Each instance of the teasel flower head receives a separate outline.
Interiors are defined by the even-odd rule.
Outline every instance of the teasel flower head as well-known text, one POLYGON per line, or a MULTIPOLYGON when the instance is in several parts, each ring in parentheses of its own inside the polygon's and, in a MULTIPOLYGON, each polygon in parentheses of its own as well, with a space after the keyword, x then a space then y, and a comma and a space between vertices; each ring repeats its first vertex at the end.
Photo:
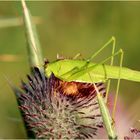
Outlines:
POLYGON ((140 139, 140 130, 139 130, 136 128, 130 128, 130 136, 126 136, 125 135, 124 140, 133 140, 140 139))
MULTIPOLYGON (((103 128, 103 123, 98 104, 97 100, 96 93, 94 86, 90 83, 70 82, 66 82, 61 80, 57 78, 52 74, 49 78, 45 77, 44 73, 40 72, 39 68, 33 68, 32 74, 27 76, 28 78, 28 83, 22 82, 22 90, 17 90, 15 91, 17 99, 19 104, 19 108, 23 117, 24 123, 25 121, 25 126, 28 131, 28 137, 33 138, 57 139, 91 139, 95 138, 98 131, 102 126, 103 128)), ((101 93, 105 94, 104 84, 98 82, 96 85, 101 93)))

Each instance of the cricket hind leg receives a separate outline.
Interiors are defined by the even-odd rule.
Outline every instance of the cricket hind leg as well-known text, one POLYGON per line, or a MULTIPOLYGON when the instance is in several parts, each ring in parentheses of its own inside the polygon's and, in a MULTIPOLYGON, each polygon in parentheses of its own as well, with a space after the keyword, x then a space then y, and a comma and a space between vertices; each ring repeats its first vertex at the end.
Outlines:
MULTIPOLYGON (((115 46, 116 42, 115 44, 116 40, 114 36, 113 36, 107 41, 108 42, 104 44, 106 45, 104 45, 96 52, 90 57, 87 59, 86 58, 86 63, 83 67, 83 68, 87 68, 90 61, 94 60, 92 59, 94 58, 102 51, 107 47, 109 46, 109 43, 110 45, 113 41, 112 49, 112 53, 111 64, 109 65, 113 65, 114 58, 113 55, 115 51, 115 48, 116 44, 115 46)), ((73 69, 62 75, 62 76, 67 75, 71 75, 69 74, 73 75, 73 73, 75 73, 77 69, 77 72, 81 70, 77 68, 77 67, 73 69)), ((106 99, 107 99, 109 91, 110 83, 109 81, 107 88, 107 94, 105 95, 107 95, 106 99)), ((82 55, 79 53, 77 54, 72 58, 75 59, 77 58, 82 55)))
MULTIPOLYGON (((113 55, 115 52, 116 44, 116 40, 114 36, 112 36, 101 48, 90 57, 86 60, 89 62, 92 61, 94 58, 106 48, 110 45, 109 44, 113 43, 112 47, 111 56, 112 54, 110 65, 113 66, 114 60, 114 56, 113 55)), ((109 79, 107 83, 106 94, 105 101, 106 103, 108 98, 110 87, 111 82, 109 79)))
MULTIPOLYGON (((113 55, 115 51, 116 45, 116 41, 115 37, 113 37, 102 47, 100 48, 102 49, 100 49, 87 60, 91 60, 96 56, 108 46, 109 46, 110 43, 113 42, 111 55, 112 55, 110 63, 111 66, 113 66, 114 62, 114 56, 113 55)), ((120 51, 121 56, 120 61, 120 67, 118 80, 117 85, 115 97, 113 108, 112 113, 112 118, 115 119, 115 113, 117 102, 119 90, 120 84, 120 75, 121 71, 120 73, 121 70, 123 58, 123 51, 120 51)), ((108 98, 110 89, 111 82, 110 78, 107 83, 106 93, 105 102, 107 103, 108 98)))
MULTIPOLYGON (((119 90, 120 84, 120 78, 122 66, 123 58, 123 51, 121 48, 120 50, 115 53, 114 53, 109 57, 105 59, 105 60, 98 64, 103 64, 107 61, 111 59, 111 61, 113 56, 113 60, 115 56, 120 54, 121 55, 120 58, 120 66, 119 70, 118 79, 116 91, 114 103, 113 107, 112 116, 113 120, 115 118, 115 114, 117 102, 119 90)), ((75 68, 67 72, 70 76, 71 77, 76 74, 77 74, 83 70, 85 70, 85 69, 80 68, 82 69, 80 69, 75 67, 75 68)), ((92 69, 91 68, 92 67, 89 67, 86 69, 87 70, 83 72, 88 73, 90 73, 90 71, 93 71, 91 70, 95 68, 93 66, 92 69)))
MULTIPOLYGON (((113 64, 114 56, 121 54, 120 55, 119 69, 118 76, 118 80, 116 90, 114 103, 112 113, 112 117, 114 121, 115 119, 115 114, 117 102, 119 91, 120 84, 121 74, 122 65, 123 61, 123 57, 124 53, 122 49, 120 49, 120 50, 112 55, 110 55, 112 56, 107 58, 102 62, 104 63, 110 59, 111 59, 111 63, 113 64), (112 59, 113 56, 113 61, 112 59)), ((106 96, 108 96, 107 94, 106 96)))
MULTIPOLYGON (((116 44, 115 46, 116 42, 116 40, 114 36, 112 36, 100 49, 93 54, 87 59, 85 60, 90 61, 91 61, 101 52, 106 48, 109 47, 109 44, 113 43, 112 48, 112 55, 115 51, 116 44)), ((113 60, 112 59, 112 61, 113 61, 113 60)))
MULTIPOLYGON (((108 59, 111 59, 110 65, 113 66, 114 60, 114 56, 120 54, 121 54, 120 61, 120 67, 118 80, 117 85, 115 99, 113 107, 112 115, 113 119, 115 117, 115 113, 118 96, 120 83, 120 75, 122 66, 123 56, 123 52, 122 50, 118 51, 115 55, 116 40, 115 37, 113 37, 103 46, 95 53, 89 58, 86 60, 88 62, 82 67, 86 67, 87 68, 89 62, 93 60, 93 58, 94 58, 102 51, 107 47, 108 47, 110 43, 113 43, 112 48, 112 52, 111 57, 108 58, 103 61, 104 64, 107 60, 108 62, 108 59)), ((110 85, 111 81, 109 80, 108 79, 106 94, 105 102, 107 102, 108 97, 109 93, 110 85)), ((72 75, 79 72, 80 70, 79 68, 75 68, 75 69, 69 71, 68 73, 72 75)), ((76 60, 77 56, 79 57, 79 55, 77 55, 75 57, 76 60)))
MULTIPOLYGON (((86 60, 86 61, 90 61, 89 62, 93 60, 93 58, 94 58, 107 47, 109 46, 109 44, 113 43, 112 48, 112 55, 114 53, 115 49, 115 44, 116 40, 114 36, 112 36, 100 49, 93 54, 87 59, 86 60)), ((72 58, 74 59, 78 59, 76 58, 82 55, 79 53, 77 54, 72 58)), ((114 60, 110 60, 112 61, 114 60)), ((112 63, 113 63, 114 62, 112 62, 112 63)))
MULTIPOLYGON (((100 111, 100 113, 102 117, 103 123, 106 129, 109 139, 115 140, 117 139, 116 130, 115 132, 114 122, 111 116, 108 108, 105 102, 104 97, 102 93, 104 93, 103 89, 101 88, 100 90, 99 85, 103 84, 104 83, 96 84, 93 82, 93 86, 94 86, 96 92, 96 96, 97 98, 98 104, 100 111)), ((89 72, 88 74, 91 79, 92 82, 92 78, 89 72)))
MULTIPOLYGON (((74 74, 75 75, 71 74, 71 79, 69 80, 72 80, 73 75, 75 77, 76 75, 78 79, 77 73, 78 74, 82 71, 84 71, 83 74, 85 73, 89 73, 93 70, 91 69, 94 69, 94 67, 100 64, 103 64, 109 60, 113 57, 115 57, 117 55, 121 55, 120 60, 120 66, 118 74, 118 79, 116 91, 114 104, 113 107, 112 116, 113 120, 115 116, 116 105, 118 97, 120 82, 120 78, 122 66, 123 56, 123 50, 121 49, 109 57, 105 59, 105 60, 94 66, 86 68, 86 70, 84 69, 79 69, 81 70, 77 69, 74 73, 74 74)), ((72 71, 71 72, 72 74, 72 71)), ((107 75, 106 76, 107 78, 107 75)))
POLYGON ((113 108, 112 113, 112 118, 114 119, 115 118, 115 114, 117 103, 118 96, 119 92, 120 84, 121 76, 121 72, 123 61, 123 59, 124 53, 122 49, 120 51, 120 56, 119 69, 119 74, 117 84, 115 96, 113 108))
MULTIPOLYGON (((113 66, 114 60, 114 56, 113 55, 115 52, 116 44, 116 40, 114 36, 112 36, 101 48, 90 57, 85 61, 89 62, 92 61, 94 58, 106 48, 109 47, 109 44, 113 43, 112 48, 111 55, 112 55, 110 63, 111 66, 113 66)), ((107 84, 106 93, 105 101, 106 103, 109 95, 109 92, 110 88, 111 80, 108 80, 107 84)), ((87 65, 88 67, 88 64, 87 65)))

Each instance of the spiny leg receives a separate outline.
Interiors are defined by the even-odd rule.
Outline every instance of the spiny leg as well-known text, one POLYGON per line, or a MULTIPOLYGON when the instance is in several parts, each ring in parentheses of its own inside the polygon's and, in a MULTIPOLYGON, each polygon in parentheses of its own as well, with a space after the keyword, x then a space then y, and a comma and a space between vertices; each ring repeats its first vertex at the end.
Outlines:
MULTIPOLYGON (((120 62, 118 75, 118 79, 116 91, 114 103, 112 113, 112 117, 114 121, 115 119, 115 114, 117 102, 119 91, 120 83, 120 79, 122 78, 120 78, 122 66, 123 61, 123 57, 124 53, 122 49, 119 50, 119 51, 114 54, 114 52, 111 56, 111 65, 113 65, 114 56, 121 54, 120 55, 120 62)), ((105 58, 104 62, 108 61, 108 60, 110 57, 106 59, 105 58)), ((110 83, 109 81, 109 85, 110 87, 110 83)), ((89 76, 91 77, 90 74, 89 76)), ((106 96, 108 96, 107 94, 106 96)))
POLYGON ((112 116, 113 120, 115 118, 115 114, 117 102, 119 91, 120 83, 120 81, 121 77, 120 79, 121 75, 120 77, 121 73, 122 65, 123 61, 123 57, 124 53, 122 49, 120 51, 120 63, 119 67, 120 65, 119 72, 118 79, 116 91, 114 103, 113 107, 112 116))
MULTIPOLYGON (((109 38, 109 40, 107 43, 106 42, 104 46, 103 46, 95 53, 89 58, 87 60, 89 63, 92 59, 93 61, 93 57, 94 58, 102 51, 107 47, 109 46, 109 44, 113 43, 112 48, 111 54, 111 58, 110 65, 113 66, 114 60, 114 56, 113 55, 115 51, 116 44, 116 40, 114 36, 112 36, 110 40, 109 38)), ((114 105, 113 110, 112 117, 114 118, 116 106, 118 95, 119 89, 120 77, 117 84, 117 88, 116 92, 114 105)), ((106 93, 105 102, 106 104, 108 99, 110 87, 111 82, 110 78, 107 83, 106 93)))
MULTIPOLYGON (((113 121, 113 119, 112 119, 108 108, 103 97, 103 93, 102 95, 101 91, 99 92, 98 88, 94 82, 93 83, 92 81, 94 87, 97 94, 97 98, 99 106, 103 121, 105 127, 108 135, 108 138, 112 140, 116 140, 117 138, 117 137, 113 121)), ((92 80, 92 78, 89 72, 88 74, 91 79, 91 82, 92 80)))
MULTIPOLYGON (((114 36, 112 36, 101 48, 92 55, 87 59, 85 60, 89 62, 93 60, 93 58, 94 58, 102 51, 107 47, 109 46, 109 43, 110 45, 113 41, 112 54, 113 54, 115 50, 115 44, 116 40, 114 36)), ((78 57, 82 55, 79 53, 77 54, 72 58, 75 59, 78 57)), ((111 63, 114 63, 112 61, 114 60, 111 60, 111 63)))
MULTIPOLYGON (((106 93, 105 102, 107 103, 109 93, 111 81, 112 80, 108 80, 107 84, 106 93)), ((112 46, 112 50, 111 54, 113 55, 115 51, 116 44, 116 40, 115 37, 112 37, 113 45, 112 46)), ((110 65, 113 66, 114 61, 114 57, 112 55, 110 65)))
MULTIPOLYGON (((114 120, 115 115, 116 105, 118 97, 120 82, 120 77, 122 65, 123 57, 123 52, 121 48, 120 50, 115 53, 112 54, 112 55, 101 62, 97 64, 96 64, 93 66, 87 67, 85 70, 84 66, 81 68, 80 69, 76 67, 75 68, 71 70, 66 73, 67 74, 69 75, 68 80, 71 81, 76 79, 74 78, 78 79, 78 76, 79 78, 82 74, 89 73, 97 66, 102 64, 103 66, 103 64, 117 55, 121 54, 120 62, 120 66, 118 74, 118 80, 116 92, 114 104, 112 113, 112 117, 114 120)), ((63 75, 65 75, 64 73, 63 75)))
MULTIPOLYGON (((89 58, 88 57, 87 62, 90 62, 94 58, 102 51, 108 46, 109 46, 109 44, 113 42, 112 49, 112 53, 111 58, 108 58, 111 59, 110 65, 112 66, 114 62, 114 54, 116 45, 116 41, 115 37, 113 37, 103 46, 95 53, 89 58)), ((114 118, 115 114, 117 100, 118 96, 120 81, 120 72, 122 65, 123 55, 123 51, 120 51, 121 54, 120 67, 118 81, 117 86, 115 98, 113 109, 112 117, 114 118)), ((112 81, 108 80, 106 93, 105 102, 107 102, 108 96, 109 95, 110 83, 112 81)), ((71 73, 71 76, 81 70, 77 68, 73 69, 66 73, 69 74, 71 73)), ((78 54, 73 58, 75 59, 81 55, 79 54, 78 54)), ((103 63, 106 61, 108 61, 108 59, 107 57, 103 63)), ((82 67, 85 67, 86 66, 87 68, 88 64, 84 64, 86 65, 82 67)))
MULTIPOLYGON (((66 59, 65 57, 57 53, 57 60, 61 60, 66 59)), ((74 57, 71 58, 74 59, 78 59, 76 58, 81 57, 81 53, 77 53, 74 57)))
MULTIPOLYGON (((93 60, 93 58, 94 58, 102 51, 107 47, 110 46, 108 45, 112 43, 110 42, 113 42, 112 53, 113 54, 115 50, 115 41, 116 43, 115 39, 116 40, 114 36, 112 36, 100 49, 87 59, 85 60, 89 62, 93 60)), ((74 59, 76 59, 81 56, 81 53, 76 54, 73 58, 74 59)), ((112 61, 114 60, 111 60, 111 65, 113 62, 112 61)))
MULTIPOLYGON (((113 54, 115 53, 115 49, 116 45, 114 44, 116 44, 116 40, 114 36, 112 36, 110 40, 109 38, 109 40, 106 44, 105 42, 105 45, 104 45, 96 52, 90 57, 87 59, 85 60, 87 61, 85 65, 84 64, 83 69, 85 68, 89 68, 88 67, 89 62, 93 60, 93 58, 94 58, 102 51, 107 47, 108 47, 110 43, 113 43, 112 48, 111 64, 112 67, 114 61, 114 57, 113 54)), ((106 93, 107 97, 106 95, 106 101, 107 99, 109 91, 110 83, 110 81, 107 85, 107 95, 106 93)), ((73 70, 70 70, 72 71, 69 71, 70 74, 73 70)))
MULTIPOLYGON (((112 55, 114 54, 116 45, 116 40, 114 36, 112 36, 110 40, 109 38, 109 41, 103 45, 100 49, 89 58, 86 60, 89 61, 93 60, 93 58, 94 58, 102 51, 107 47, 109 46, 109 44, 113 43, 112 48, 111 55, 112 55)), ((108 97, 109 93, 111 80, 108 80, 107 85, 106 93, 105 102, 107 102, 108 97)), ((111 59, 110 65, 112 66, 114 62, 114 57, 112 56, 111 59)))
MULTIPOLYGON (((94 58, 102 51, 107 47, 109 46, 109 44, 113 42, 112 53, 111 61, 111 65, 113 65, 114 58, 113 55, 115 51, 115 41, 116 43, 115 39, 116 41, 115 37, 112 36, 110 40, 109 38, 109 41, 106 43, 96 52, 90 57, 87 59, 86 58, 86 63, 83 67, 83 68, 87 68, 90 61, 94 60, 92 59, 94 58)), ((61 76, 67 75, 71 75, 69 74, 73 75, 74 72, 75 74, 77 69, 77 72, 81 70, 77 68, 75 68, 66 73, 61 76)), ((110 85, 110 82, 108 87, 107 85, 107 97, 108 95, 110 85)), ((77 57, 76 58, 80 56, 80 52, 79 54, 78 54, 73 58, 77 57)))
MULTIPOLYGON (((115 49, 115 41, 116 43, 115 39, 116 40, 114 36, 113 36, 106 42, 108 43, 106 43, 96 52, 87 59, 87 61, 92 61, 93 59, 94 58, 107 47, 109 46, 109 43, 110 45, 113 41, 112 53, 112 55, 115 49)), ((112 61, 113 61, 113 60, 112 59, 112 61)))
POLYGON ((114 103, 113 107, 112 116, 113 120, 115 120, 115 114, 117 102, 119 92, 120 82, 121 77, 120 79, 121 75, 120 77, 121 73, 122 65, 123 61, 123 57, 124 53, 122 49, 121 49, 117 52, 112 54, 111 57, 106 58, 102 63, 104 63, 110 59, 111 59, 111 64, 113 64, 114 56, 121 54, 120 55, 120 62, 118 75, 118 79, 116 91, 114 103))
POLYGON ((74 59, 78 59, 76 58, 81 57, 81 53, 77 53, 73 58, 74 59))

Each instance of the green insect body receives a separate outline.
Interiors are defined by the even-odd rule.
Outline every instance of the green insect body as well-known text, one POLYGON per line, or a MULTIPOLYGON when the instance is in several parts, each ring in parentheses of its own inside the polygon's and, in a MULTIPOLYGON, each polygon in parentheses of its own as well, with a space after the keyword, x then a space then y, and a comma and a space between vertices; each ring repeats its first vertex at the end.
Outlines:
MULTIPOLYGON (((47 76, 49 77, 52 72, 56 75, 55 76, 63 80, 68 81, 89 82, 88 83, 96 82, 94 83, 100 82, 104 82, 109 79, 118 79, 119 77, 119 71, 120 67, 118 66, 113 66, 101 64, 91 63, 93 62, 88 62, 88 64, 86 67, 87 61, 83 60, 73 60, 63 59, 65 60, 60 60, 52 62, 47 64, 45 71, 46 75, 47 76), (90 77, 88 73, 90 73, 91 77, 90 77), (81 69, 84 67, 84 68, 82 71, 81 69), (91 78, 92 76, 92 80, 91 78)), ((121 68, 120 79, 121 79, 133 81, 140 82, 140 72, 138 71, 132 70, 128 68, 124 67, 121 68)))

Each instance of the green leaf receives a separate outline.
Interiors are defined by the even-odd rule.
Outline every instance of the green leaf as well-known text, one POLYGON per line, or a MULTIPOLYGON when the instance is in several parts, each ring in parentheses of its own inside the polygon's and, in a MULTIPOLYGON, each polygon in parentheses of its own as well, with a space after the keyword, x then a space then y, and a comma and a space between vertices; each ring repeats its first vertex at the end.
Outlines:
MULTIPOLYGON (((3 17, 5 18, 0 18, 0 28, 4 28, 13 27, 22 26, 23 24, 23 18, 21 17, 7 17, 9 18, 3 17)), ((40 24, 42 21, 42 19, 38 17, 33 17, 33 20, 34 24, 40 24)))
POLYGON ((21 0, 23 9, 24 22, 25 24, 26 36, 28 45, 27 47, 28 51, 28 55, 29 59, 30 67, 32 70, 32 67, 37 67, 42 70, 43 70, 43 60, 42 56, 41 49, 37 33, 36 28, 32 20, 32 17, 28 9, 24 0, 21 0))

